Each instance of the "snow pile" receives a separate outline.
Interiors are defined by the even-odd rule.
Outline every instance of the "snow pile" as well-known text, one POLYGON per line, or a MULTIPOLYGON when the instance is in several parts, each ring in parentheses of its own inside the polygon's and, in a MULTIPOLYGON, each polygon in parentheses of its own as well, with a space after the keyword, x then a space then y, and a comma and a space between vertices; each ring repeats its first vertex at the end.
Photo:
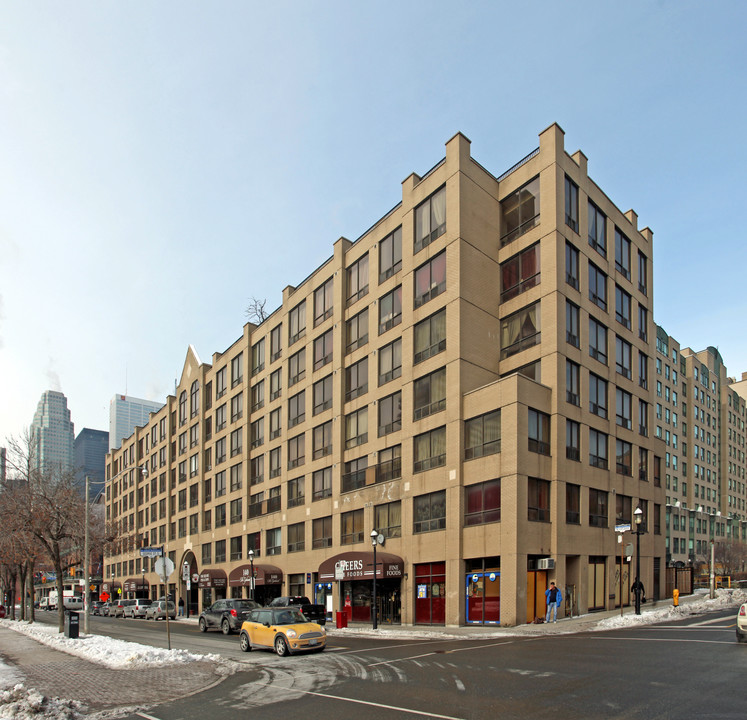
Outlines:
POLYGON ((14 621, 0 620, 0 627, 5 627, 29 636, 39 642, 65 652, 111 668, 125 668, 182 664, 202 660, 211 661, 222 668, 227 664, 218 654, 200 655, 181 649, 166 650, 98 635, 80 635, 79 639, 67 638, 53 626, 14 621))
POLYGON ((64 700, 57 698, 47 698, 37 691, 27 689, 21 684, 17 684, 12 688, 0 691, 0 718, 7 718, 15 720, 38 720, 42 718, 49 720, 77 720, 82 717, 84 708, 81 703, 73 700, 64 700))
POLYGON ((714 599, 710 599, 708 594, 700 595, 694 600, 676 607, 669 605, 644 611, 640 616, 632 613, 621 616, 613 616, 603 619, 595 627, 601 630, 652 624, 680 619, 692 615, 696 615, 725 608, 747 602, 747 591, 742 589, 736 590, 718 589, 714 599))

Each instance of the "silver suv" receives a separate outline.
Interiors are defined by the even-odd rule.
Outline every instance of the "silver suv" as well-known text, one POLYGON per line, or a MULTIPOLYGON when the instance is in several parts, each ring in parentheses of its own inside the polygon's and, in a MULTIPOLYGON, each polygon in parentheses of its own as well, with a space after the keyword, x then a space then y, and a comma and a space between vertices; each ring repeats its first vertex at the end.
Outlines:
POLYGON ((124 599, 125 600, 120 600, 110 608, 109 616, 113 617, 125 617, 125 608, 135 602, 134 600, 130 600, 124 599))
POLYGON ((146 608, 153 602, 149 599, 140 598, 128 601, 130 603, 124 606, 124 617, 139 618, 145 618, 146 608))

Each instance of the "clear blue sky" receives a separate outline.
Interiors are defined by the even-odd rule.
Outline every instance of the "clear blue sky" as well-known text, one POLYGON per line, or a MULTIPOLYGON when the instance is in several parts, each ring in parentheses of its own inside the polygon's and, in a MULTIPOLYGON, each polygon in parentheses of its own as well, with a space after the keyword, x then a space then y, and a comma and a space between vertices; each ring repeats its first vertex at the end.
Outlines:
POLYGON ((172 390, 191 342, 204 362, 240 337, 250 297, 267 298, 269 310, 279 306, 283 287, 299 282, 332 253, 332 244, 340 235, 354 239, 401 199, 401 181, 411 172, 424 172, 442 158, 446 141, 459 130, 472 139, 472 155, 496 176, 537 146, 537 133, 555 121, 565 129, 567 151, 584 150, 592 177, 623 211, 632 207, 655 234, 655 319, 686 347, 718 346, 732 376, 747 370, 747 340, 744 335, 745 227, 740 217, 747 191, 745 130, 747 2, 376 2, 67 2, 2 0, 0 30, 0 441, 30 425, 41 392, 50 388, 66 393, 76 427, 108 428, 108 400, 118 392, 161 401, 172 390))

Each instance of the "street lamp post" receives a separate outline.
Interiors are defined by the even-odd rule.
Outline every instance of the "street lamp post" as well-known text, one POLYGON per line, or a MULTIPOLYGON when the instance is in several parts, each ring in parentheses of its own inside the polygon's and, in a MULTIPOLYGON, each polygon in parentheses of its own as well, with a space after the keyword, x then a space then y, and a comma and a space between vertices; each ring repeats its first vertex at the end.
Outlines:
POLYGON ((142 588, 143 596, 145 599, 146 595, 145 586, 146 562, 147 558, 143 557, 142 560, 142 588))
POLYGON ((642 533, 641 527, 643 512, 639 506, 634 512, 634 517, 636 528, 635 534, 636 536, 636 569, 635 592, 635 615, 641 615, 641 594, 640 571, 640 536, 642 533))
POLYGON ((377 620, 377 561, 376 557, 377 551, 377 546, 378 532, 374 529, 370 534, 373 550, 373 586, 372 601, 373 623, 373 629, 376 630, 378 625, 377 620))
POLYGON ((251 574, 250 581, 250 599, 253 600, 255 599, 255 583, 253 561, 254 563, 254 551, 250 548, 248 552, 250 563, 250 570, 251 574))

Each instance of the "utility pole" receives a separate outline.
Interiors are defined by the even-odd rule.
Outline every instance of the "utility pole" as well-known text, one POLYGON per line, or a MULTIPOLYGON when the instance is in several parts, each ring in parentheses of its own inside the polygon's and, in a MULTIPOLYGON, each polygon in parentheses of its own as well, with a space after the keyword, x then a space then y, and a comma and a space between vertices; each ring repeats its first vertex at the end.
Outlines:
POLYGON ((84 542, 84 580, 85 584, 84 593, 84 634, 88 634, 89 630, 90 600, 90 575, 89 577, 90 561, 89 532, 90 517, 89 496, 89 476, 85 475, 85 521, 84 525, 85 529, 84 542))

